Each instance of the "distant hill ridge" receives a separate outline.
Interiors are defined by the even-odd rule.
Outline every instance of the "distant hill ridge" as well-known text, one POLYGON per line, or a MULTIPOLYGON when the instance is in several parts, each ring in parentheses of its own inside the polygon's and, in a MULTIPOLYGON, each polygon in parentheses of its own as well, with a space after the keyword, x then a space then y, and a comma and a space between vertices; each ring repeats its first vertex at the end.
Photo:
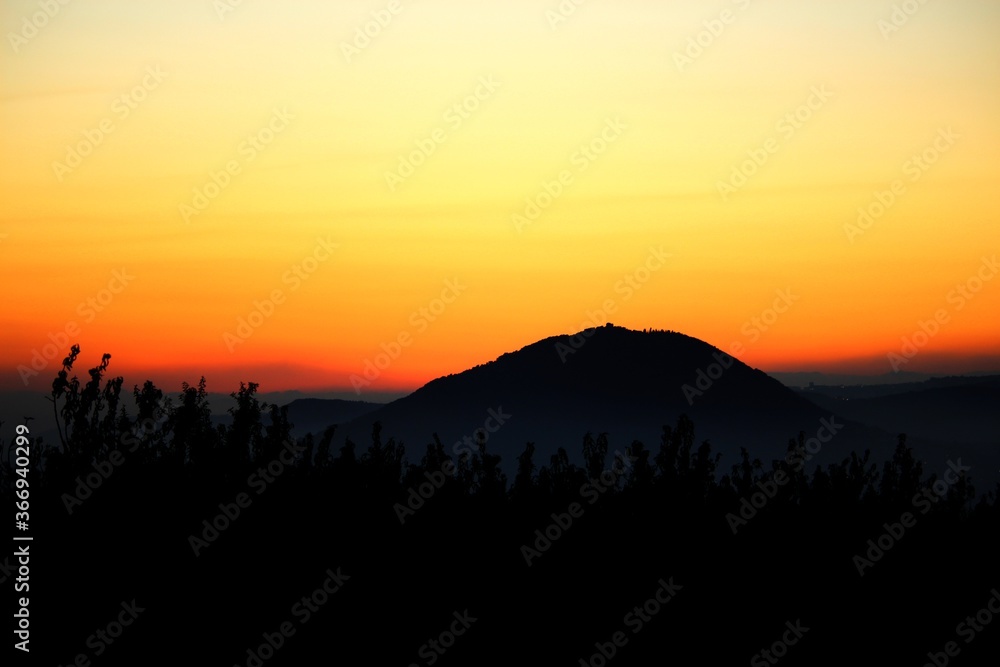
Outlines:
POLYGON ((576 461, 584 434, 608 432, 612 447, 624 448, 637 438, 655 452, 664 425, 673 425, 683 413, 695 421, 698 441, 710 439, 718 451, 735 456, 743 445, 758 457, 783 457, 788 440, 802 431, 810 435, 818 430, 826 412, 758 369, 754 369, 701 340, 673 331, 637 331, 609 325, 574 334, 549 337, 462 372, 437 378, 405 397, 392 402, 339 427, 338 436, 350 437, 355 443, 367 443, 374 420, 381 422, 383 438, 393 437, 405 443, 410 460, 419 460, 436 432, 446 445, 471 435, 483 427, 489 411, 500 409, 511 417, 500 428, 489 434, 488 451, 502 456, 505 469, 511 469, 528 441, 536 444, 536 464, 547 463, 561 446, 576 461))

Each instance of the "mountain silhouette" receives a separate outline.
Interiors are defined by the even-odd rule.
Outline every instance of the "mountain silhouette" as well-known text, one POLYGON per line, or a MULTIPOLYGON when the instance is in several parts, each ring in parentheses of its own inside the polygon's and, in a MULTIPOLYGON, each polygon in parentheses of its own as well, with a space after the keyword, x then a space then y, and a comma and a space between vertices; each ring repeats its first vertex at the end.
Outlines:
POLYGON ((898 385, 894 388, 874 387, 816 387, 799 393, 816 404, 853 420, 888 430, 907 429, 910 434, 938 440, 956 439, 965 442, 987 444, 997 447, 1000 441, 1000 376, 935 378, 921 383, 898 385))
POLYGON ((287 403, 288 419, 294 426, 294 434, 300 437, 308 433, 319 435, 330 425, 339 425, 370 413, 384 404, 361 401, 351 401, 339 399, 301 398, 287 403))
MULTIPOLYGON (((410 461, 418 461, 436 433, 447 448, 462 440, 474 441, 477 430, 488 429, 487 450, 502 457, 503 468, 509 474, 528 441, 536 445, 535 464, 546 464, 559 448, 565 448, 571 461, 580 461, 580 444, 586 434, 608 433, 612 452, 640 439, 649 450, 658 447, 663 427, 685 414, 695 422, 697 441, 710 440, 713 450, 723 454, 723 465, 736 461, 741 446, 763 460, 784 457, 789 440, 802 432, 811 438, 832 415, 761 371, 750 367, 702 340, 672 331, 638 331, 607 325, 576 334, 550 337, 463 372, 435 379, 411 394, 342 425, 337 433, 363 445, 368 442, 374 421, 381 422, 383 438, 392 437, 405 445, 410 461)), ((834 461, 852 448, 880 448, 890 455, 895 437, 849 423, 815 460, 834 461)))

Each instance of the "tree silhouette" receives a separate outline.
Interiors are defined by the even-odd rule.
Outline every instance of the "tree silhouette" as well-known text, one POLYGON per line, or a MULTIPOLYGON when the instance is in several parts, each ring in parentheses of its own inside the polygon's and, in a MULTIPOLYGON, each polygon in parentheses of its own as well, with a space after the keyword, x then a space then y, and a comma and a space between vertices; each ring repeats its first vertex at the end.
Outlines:
POLYGON ((260 404, 255 395, 259 385, 253 381, 246 385, 241 381, 239 391, 229 394, 236 402, 236 406, 229 408, 229 414, 233 417, 225 439, 225 450, 228 458, 242 467, 252 459, 257 459, 263 450, 261 413, 268 407, 260 404))
MULTIPOLYGON (((785 619, 800 617, 822 628, 788 653, 787 664, 847 664, 863 650, 881 664, 923 661, 928 647, 902 645, 901 636, 943 637, 996 583, 992 541, 1000 528, 997 489, 977 499, 970 478, 960 475, 925 515, 914 512, 912 497, 944 481, 927 477, 902 434, 890 461, 874 461, 870 449, 808 471, 796 454, 804 450, 804 433, 788 441, 786 457, 763 464, 744 447, 728 473, 719 477, 721 455, 705 440, 695 449, 695 423, 685 415, 663 427, 656 456, 639 440, 614 450, 611 433, 567 435, 576 456, 559 446, 547 465, 535 466, 536 442, 525 443, 511 485, 481 431, 470 448, 449 454, 436 433, 417 464, 407 464, 405 447, 373 423, 370 446, 358 457, 355 444, 331 426, 318 438, 294 438, 286 407, 259 403, 257 382, 242 383, 230 396, 227 424, 214 427, 204 377, 173 400, 150 382, 134 387, 135 416, 120 402, 121 378, 104 381, 110 355, 104 355, 83 386, 71 373, 80 351, 74 345, 57 375, 50 398, 59 421, 60 446, 47 448, 32 516, 52 531, 38 561, 63 599, 86 599, 94 609, 115 609, 123 598, 149 596, 158 620, 141 631, 165 640, 158 661, 179 662, 187 649, 166 640, 182 634, 203 647, 204 660, 229 665, 250 644, 288 618, 289 600, 317 589, 317 575, 342 562, 353 580, 311 617, 309 630, 290 637, 269 664, 311 664, 313 650, 334 661, 338 645, 364 646, 375 664, 411 664, 415 652, 455 609, 473 608, 482 618, 448 653, 454 664, 571 664, 621 628, 622 613, 654 595, 653 582, 676 575, 686 588, 614 656, 615 666, 689 659, 692 649, 711 664, 735 664, 769 644, 785 619), (919 521, 862 578, 851 564, 852 556, 865 553, 907 510, 919 521), (246 482, 292 443, 306 449, 282 482, 259 493, 246 482), (129 463, 84 493, 84 502, 68 515, 63 500, 110 452, 123 453, 129 463), (422 485, 428 498, 402 526, 393 508, 422 485), (726 520, 756 493, 755 515, 734 535, 726 520), (580 489, 610 471, 618 478, 591 504, 580 489), (189 546, 188 535, 203 535, 207 525, 219 533, 197 556, 189 546), (761 487, 781 473, 789 479, 761 505, 761 487), (549 545, 528 565, 519 548, 545 544, 549 545), (234 512, 239 493, 253 500, 234 512), (566 521, 573 502, 583 513, 566 521), (949 585, 925 585, 946 577, 949 585)), ((44 606, 76 644, 45 646, 61 661, 95 630, 93 616, 46 599, 44 606)), ((143 640, 111 646, 101 663, 133 662, 149 645, 143 640)), ((961 649, 968 664, 990 651, 989 634, 961 649)), ((4 499, 13 501, 8 460, 0 461, 4 499)))

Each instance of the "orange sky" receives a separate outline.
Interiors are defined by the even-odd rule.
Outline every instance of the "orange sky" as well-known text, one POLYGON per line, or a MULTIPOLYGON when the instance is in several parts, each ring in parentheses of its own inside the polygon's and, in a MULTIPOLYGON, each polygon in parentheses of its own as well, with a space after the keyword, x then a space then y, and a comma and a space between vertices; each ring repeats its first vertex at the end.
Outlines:
POLYGON ((240 379, 259 381, 264 389, 357 387, 361 393, 409 389, 550 335, 574 332, 606 318, 627 327, 674 329, 705 340, 764 370, 891 371, 895 354, 900 370, 953 371, 1000 368, 999 208, 994 194, 1000 165, 1000 5, 969 0, 925 3, 911 15, 893 15, 894 2, 865 0, 584 3, 563 17, 559 2, 359 1, 74 2, 44 11, 36 1, 11 0, 0 8, 5 45, 0 51, 0 277, 5 288, 0 343, 4 387, 47 388, 71 342, 82 346, 81 374, 107 351, 129 387, 149 377, 192 380, 205 373, 214 391, 231 391, 240 379))

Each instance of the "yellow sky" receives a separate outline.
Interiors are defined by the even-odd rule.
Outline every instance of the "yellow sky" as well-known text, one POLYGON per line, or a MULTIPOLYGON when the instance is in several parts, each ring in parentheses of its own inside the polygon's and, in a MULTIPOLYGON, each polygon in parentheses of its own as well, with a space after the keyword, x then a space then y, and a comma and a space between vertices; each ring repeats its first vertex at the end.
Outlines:
POLYGON ((887 358, 942 308, 948 318, 904 368, 917 371, 944 357, 1000 354, 1000 281, 985 280, 969 299, 953 291, 977 275, 987 276, 1000 239, 995 189, 1000 155, 1000 4, 968 0, 927 2, 905 16, 886 1, 586 2, 562 17, 559 2, 324 2, 244 0, 16 2, 0 8, 5 45, 0 51, 0 272, 5 290, 0 335, 6 386, 20 386, 37 350, 45 367, 26 381, 46 387, 56 369, 42 348, 72 323, 90 366, 108 350, 119 372, 171 368, 212 369, 220 378, 262 379, 268 390, 307 385, 344 387, 400 335, 410 341, 363 391, 412 387, 547 336, 581 329, 610 301, 616 325, 676 329, 722 347, 744 343, 743 360, 766 369, 833 367, 841 360, 877 373, 891 370, 887 358), (796 297, 765 330, 751 322, 772 309, 781 289, 796 297), (257 310, 268 313, 245 337, 236 331, 257 310), (858 207, 877 213, 860 228, 858 207))

